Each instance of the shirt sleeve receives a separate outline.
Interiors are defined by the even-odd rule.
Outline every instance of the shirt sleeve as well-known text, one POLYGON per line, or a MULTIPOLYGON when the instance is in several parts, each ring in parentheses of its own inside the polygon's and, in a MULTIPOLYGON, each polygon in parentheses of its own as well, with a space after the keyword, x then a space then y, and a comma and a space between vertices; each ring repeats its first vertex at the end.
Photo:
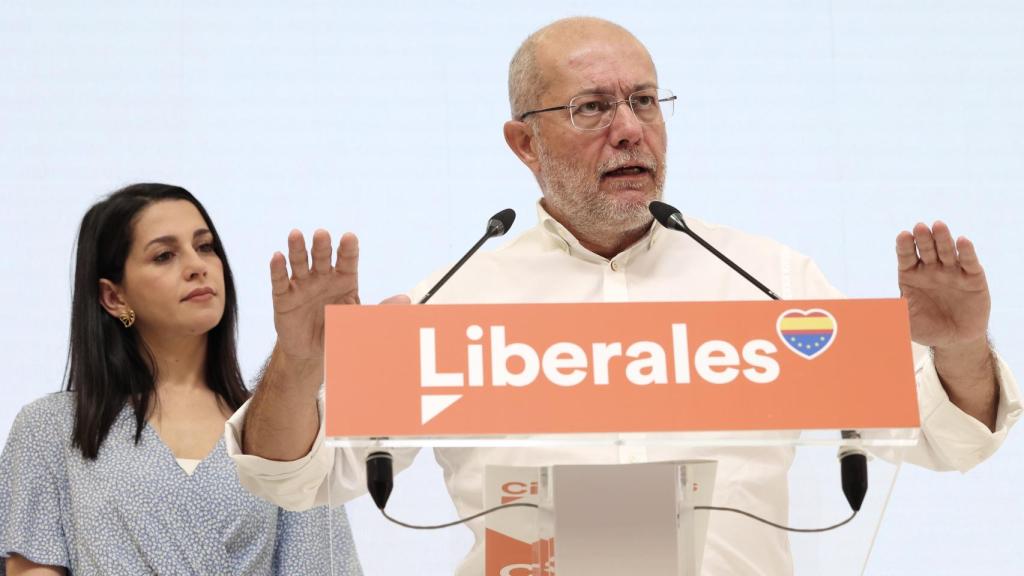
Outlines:
POLYGON ((15 419, 5 447, 0 457, 0 576, 6 576, 6 559, 15 553, 37 564, 70 567, 64 534, 61 507, 61 488, 63 484, 62 445, 53 431, 54 422, 47 422, 45 404, 36 402, 23 409, 15 419))
MULTIPOLYGON (((956 470, 965 472, 989 457, 1002 445, 1010 428, 1020 419, 1022 412, 1021 396, 1017 382, 1006 364, 995 354, 999 400, 995 430, 991 431, 983 424, 957 407, 949 398, 940 381, 929 348, 914 343, 913 347, 915 374, 921 423, 919 442, 914 446, 894 450, 872 449, 875 453, 889 459, 901 460, 935 470, 956 470)), ((828 283, 821 271, 809 258, 795 255, 792 267, 795 277, 803 279, 794 297, 811 299, 843 298, 842 294, 828 283)))
POLYGON ((907 449, 903 455, 905 461, 937 470, 955 470, 965 472, 989 457, 1002 445, 1010 428, 1020 419, 1022 411, 1019 387, 1013 375, 1003 360, 995 355, 999 393, 996 423, 993 431, 973 417, 964 412, 950 400, 940 381, 929 350, 925 347, 915 344, 915 367, 921 416, 921 440, 916 447, 907 449))
POLYGON ((299 574, 313 576, 361 576, 362 572, 345 509, 342 505, 331 508, 320 506, 301 512, 296 512, 281 510, 279 514, 272 573, 276 575, 299 574))
MULTIPOLYGON (((294 461, 274 461, 242 453, 241 442, 249 400, 225 423, 225 439, 227 451, 236 464, 241 484, 252 493, 290 511, 307 510, 315 506, 331 505, 336 506, 366 493, 365 466, 366 448, 339 447, 334 449, 325 445, 323 393, 318 401, 320 423, 316 438, 309 453, 294 461)), ((411 465, 419 449, 388 449, 394 457, 393 468, 396 474, 411 465)))

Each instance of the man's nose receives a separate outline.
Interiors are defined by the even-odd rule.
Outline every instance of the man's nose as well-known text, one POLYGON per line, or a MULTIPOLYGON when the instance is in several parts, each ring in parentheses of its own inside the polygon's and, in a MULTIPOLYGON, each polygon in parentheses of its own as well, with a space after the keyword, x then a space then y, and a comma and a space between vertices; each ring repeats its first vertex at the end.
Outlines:
POLYGON ((643 137, 643 126, 633 112, 628 101, 619 102, 615 115, 609 128, 609 140, 612 146, 616 148, 630 148, 638 145, 643 137))

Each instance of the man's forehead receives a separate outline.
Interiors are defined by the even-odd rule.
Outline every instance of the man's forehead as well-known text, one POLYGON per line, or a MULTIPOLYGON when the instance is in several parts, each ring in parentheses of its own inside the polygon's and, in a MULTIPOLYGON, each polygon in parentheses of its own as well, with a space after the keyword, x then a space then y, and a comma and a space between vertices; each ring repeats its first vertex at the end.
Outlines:
POLYGON ((544 74, 552 91, 580 94, 585 93, 627 94, 640 90, 657 87, 656 73, 652 61, 644 48, 634 40, 630 42, 594 42, 558 53, 551 53, 545 64, 544 74))
POLYGON ((609 32, 582 34, 570 33, 562 35, 552 33, 545 36, 538 46, 542 59, 550 64, 560 64, 574 67, 609 60, 628 60, 638 63, 650 63, 650 57, 646 49, 637 39, 627 32, 619 30, 609 32))

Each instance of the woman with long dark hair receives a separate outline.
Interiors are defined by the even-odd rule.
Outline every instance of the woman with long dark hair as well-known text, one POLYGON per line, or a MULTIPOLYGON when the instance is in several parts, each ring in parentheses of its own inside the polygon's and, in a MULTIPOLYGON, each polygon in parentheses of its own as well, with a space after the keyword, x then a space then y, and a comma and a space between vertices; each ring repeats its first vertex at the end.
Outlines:
POLYGON ((303 574, 360 572, 344 510, 323 508, 301 513, 287 512, 253 496, 242 487, 222 441, 224 422, 249 396, 240 373, 236 353, 237 304, 234 283, 223 246, 207 211, 187 190, 163 184, 137 184, 118 191, 93 206, 85 215, 78 235, 66 391, 34 401, 18 414, 0 459, 0 574, 303 574))

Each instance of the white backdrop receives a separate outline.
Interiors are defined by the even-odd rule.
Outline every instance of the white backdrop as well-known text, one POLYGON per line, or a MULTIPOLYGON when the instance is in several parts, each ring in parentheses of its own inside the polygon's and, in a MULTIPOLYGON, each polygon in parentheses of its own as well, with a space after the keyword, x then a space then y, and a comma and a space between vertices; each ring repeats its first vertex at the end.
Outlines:
MULTIPOLYGON (((21 405, 59 388, 65 360, 74 233, 85 208, 102 194, 134 181, 163 181, 186 186, 205 203, 220 229, 236 274, 241 308, 241 359, 250 378, 274 342, 266 264, 292 227, 355 231, 361 235, 363 298, 371 302, 408 289, 430 271, 456 259, 480 234, 487 216, 508 205, 520 212, 519 231, 532 223, 537 190, 531 176, 505 147, 500 128, 507 115, 506 62, 527 33, 558 17, 586 13, 620 21, 645 41, 658 66, 661 84, 681 96, 670 125, 668 200, 687 213, 777 238, 814 257, 835 285, 857 298, 896 295, 893 242, 898 230, 941 217, 976 241, 994 293, 992 337, 1019 376, 1024 370, 1020 211, 1024 206, 1024 4, 1006 1, 750 1, 612 2, 604 0, 485 5, 469 2, 379 2, 208 3, 195 1, 81 3, 8 0, 0 5, 0 166, 3 318, 0 442, 21 405)), ((1018 430, 995 457, 967 475, 903 469, 868 574, 1005 574, 1019 557, 1017 522, 1023 515, 1024 444, 1018 430)), ((367 574, 448 574, 471 543, 468 530, 423 535, 386 527, 365 497, 349 507, 367 574), (395 552, 406 545, 430 551, 421 557, 395 552)), ((399 485, 419 485, 420 491, 398 490, 393 504, 407 520, 440 521, 452 515, 437 466, 426 452, 399 485)))

